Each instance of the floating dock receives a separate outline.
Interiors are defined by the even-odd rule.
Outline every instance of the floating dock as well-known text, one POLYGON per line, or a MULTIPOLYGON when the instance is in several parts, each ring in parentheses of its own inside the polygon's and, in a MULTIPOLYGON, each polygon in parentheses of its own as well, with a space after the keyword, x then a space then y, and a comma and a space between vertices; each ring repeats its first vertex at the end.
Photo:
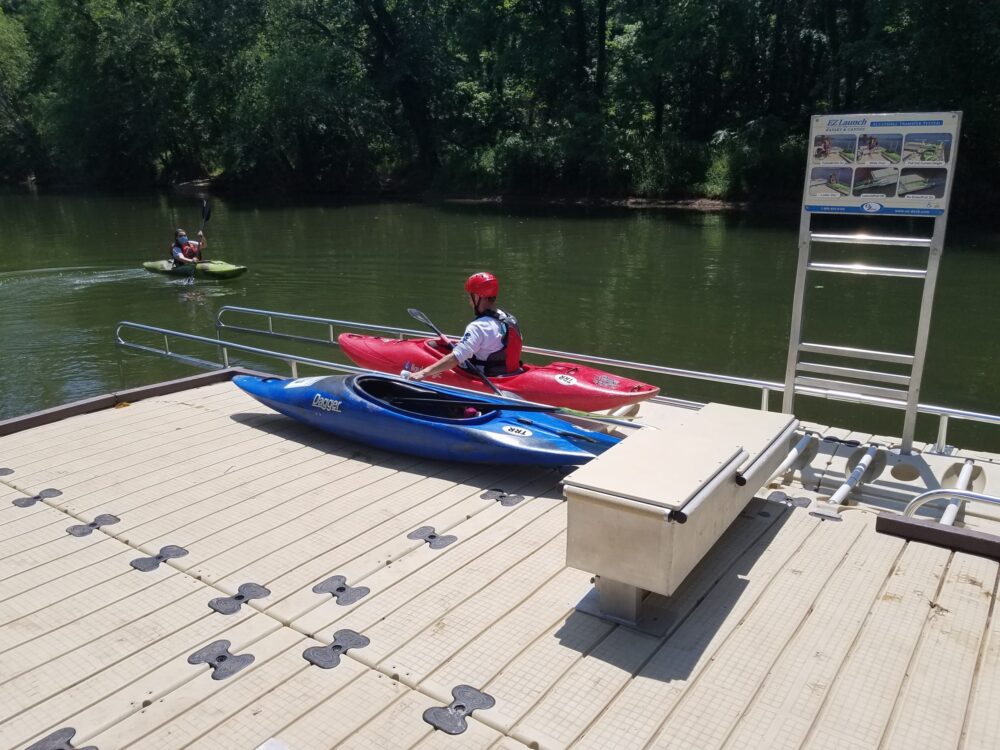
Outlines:
POLYGON ((926 191, 939 186, 943 189, 946 182, 945 178, 941 176, 928 177, 920 174, 905 174, 900 177, 898 191, 899 195, 922 191, 926 191))
POLYGON ((945 144, 938 141, 928 142, 908 140, 904 146, 902 160, 905 163, 918 162, 922 163, 927 162, 942 163, 946 161, 946 155, 945 144))
MULTIPOLYGON (((110 396, 65 419, 29 427, 0 438, 0 748, 255 748, 301 750, 316 748, 735 748, 784 747, 986 748, 1000 746, 1000 621, 994 613, 999 563, 985 555, 881 533, 875 526, 925 489, 936 489, 966 459, 976 462, 975 487, 1000 487, 1000 457, 989 454, 935 454, 927 448, 905 459, 888 452, 877 475, 853 490, 832 521, 817 512, 857 469, 859 449, 891 439, 816 425, 801 426, 818 441, 806 464, 791 467, 761 489, 673 595, 658 602, 653 628, 627 627, 576 609, 592 588, 592 572, 566 567, 567 509, 560 470, 445 464, 351 445, 271 412, 225 381, 145 397, 110 396)), ((1000 530, 996 508, 970 505, 959 525, 981 535, 1000 530)), ((640 411, 644 423, 668 430, 691 411, 649 402, 640 411)))

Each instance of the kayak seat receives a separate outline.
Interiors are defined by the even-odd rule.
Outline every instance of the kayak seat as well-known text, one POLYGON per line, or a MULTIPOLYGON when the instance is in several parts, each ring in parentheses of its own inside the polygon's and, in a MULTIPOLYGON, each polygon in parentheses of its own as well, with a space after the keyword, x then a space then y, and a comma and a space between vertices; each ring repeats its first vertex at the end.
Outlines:
POLYGON ((354 382, 355 388, 370 397, 405 412, 442 419, 457 420, 477 419, 483 414, 476 410, 469 411, 467 399, 400 381, 374 377, 358 376, 354 382))
POLYGON ((359 376, 355 381, 355 387, 373 397, 379 399, 385 399, 395 397, 432 397, 439 396, 444 399, 453 398, 447 394, 441 394, 433 390, 399 380, 395 380, 379 377, 371 377, 359 376))

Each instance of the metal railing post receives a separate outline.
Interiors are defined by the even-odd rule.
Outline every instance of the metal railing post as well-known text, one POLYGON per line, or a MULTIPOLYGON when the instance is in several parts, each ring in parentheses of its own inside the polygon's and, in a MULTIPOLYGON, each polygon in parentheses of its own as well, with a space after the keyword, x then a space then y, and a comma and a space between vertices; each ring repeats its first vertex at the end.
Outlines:
POLYGON ((942 453, 946 450, 947 444, 948 421, 949 419, 948 415, 942 414, 939 418, 939 423, 937 439, 935 444, 933 447, 934 452, 942 453))

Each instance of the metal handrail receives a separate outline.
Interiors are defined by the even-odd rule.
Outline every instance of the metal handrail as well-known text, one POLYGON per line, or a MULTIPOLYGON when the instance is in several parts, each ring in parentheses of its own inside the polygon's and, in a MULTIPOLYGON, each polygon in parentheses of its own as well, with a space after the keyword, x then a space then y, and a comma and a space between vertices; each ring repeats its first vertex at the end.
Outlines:
MULTIPOLYGON (((294 376, 299 363, 348 372, 363 371, 348 365, 259 348, 122 320, 116 331, 117 342, 124 347, 156 354, 165 354, 197 367, 212 368, 229 365, 229 349, 280 359, 290 364, 294 376), (221 348, 222 363, 170 352, 168 335, 221 348), (120 334, 123 326, 164 335, 164 348, 160 349, 124 341, 120 334)), ((321 339, 273 331, 273 319, 289 320, 379 332, 399 336, 425 337, 427 332, 392 326, 381 326, 350 321, 224 305, 217 313, 217 328, 254 333, 289 339, 336 345, 336 337, 321 339), (232 325, 224 322, 223 317, 227 312, 248 314, 269 317, 268 330, 232 325)), ((785 388, 779 382, 682 369, 536 347, 525 347, 525 351, 545 356, 608 367, 615 367, 668 376, 758 389, 761 393, 761 409, 767 412, 770 393, 785 388)), ((939 417, 938 437, 933 449, 942 450, 946 445, 949 419, 1000 425, 1000 415, 996 415, 929 404, 918 404, 919 413, 939 417)), ((798 389, 801 393, 836 401, 904 410, 906 403, 900 400, 803 386, 798 389)), ((688 408, 699 408, 702 403, 681 398, 658 396, 655 401, 688 408)))
MULTIPOLYGON (((369 369, 314 358, 274 351, 203 336, 173 331, 164 328, 122 320, 115 328, 116 343, 126 348, 157 354, 164 354, 193 365, 213 369, 219 368, 219 363, 169 351, 169 336, 221 348, 225 351, 231 349, 282 360, 289 364, 292 377, 298 378, 298 364, 306 364, 320 368, 359 374, 371 374, 369 369), (164 349, 160 350, 150 346, 129 342, 122 337, 122 329, 134 329, 164 336, 164 349)), ((645 429, 659 429, 651 425, 638 425, 624 419, 618 419, 611 415, 594 415, 576 412, 573 416, 628 428, 645 429)), ((560 411, 558 407, 526 399, 516 398, 517 406, 535 406, 560 411)), ((481 399, 482 393, 458 386, 449 386, 451 390, 460 391, 481 399)), ((224 353, 224 366, 229 367, 228 354, 224 353)))
POLYGON ((903 516, 912 517, 917 510, 928 503, 943 499, 981 502, 993 505, 1000 505, 1000 497, 991 496, 967 490, 945 489, 936 489, 922 493, 908 503, 903 512, 903 516))
MULTIPOLYGON (((386 333, 402 338, 408 336, 422 338, 428 337, 428 331, 369 324, 352 321, 301 315, 236 306, 222 306, 216 316, 216 328, 249 332, 317 343, 338 344, 332 333, 329 339, 325 339, 273 332, 273 319, 315 323, 324 325, 386 333), (268 317, 268 330, 226 324, 222 318, 228 311, 268 317)), ((652 373, 770 390, 783 387, 780 383, 755 379, 716 374, 582 354, 525 345, 523 352, 560 359, 569 359, 579 362, 610 367, 618 367, 652 373)), ((448 337, 458 340, 461 335, 445 333, 448 337)))
POLYGON ((400 338, 404 336, 423 337, 427 335, 426 331, 363 323, 355 321, 342 320, 236 306, 222 306, 218 311, 216 317, 216 330, 225 329, 317 343, 337 345, 334 329, 335 326, 395 335, 400 338), (317 338, 273 331, 273 322, 275 318, 285 320, 320 324, 328 326, 328 338, 317 338), (268 330, 249 327, 226 324, 222 318, 227 311, 268 317, 268 330))
MULTIPOLYGON (((310 316, 237 306, 222 306, 216 316, 216 328, 249 332, 289 339, 336 345, 336 338, 331 331, 333 326, 379 332, 399 337, 426 337, 428 332, 398 327, 374 325, 352 321, 310 316), (329 339, 323 339, 280 333, 273 330, 274 319, 324 324, 330 327, 329 339), (229 325, 223 319, 227 312, 268 317, 268 330, 229 325)), ((648 373, 757 389, 761 392, 761 409, 767 412, 770 392, 783 390, 785 386, 779 382, 670 367, 530 346, 524 346, 524 352, 605 367, 614 367, 648 373)), ((948 422, 950 418, 996 425, 1000 426, 1000 415, 990 414, 930 404, 918 404, 919 413, 939 417, 938 437, 934 448, 940 450, 946 447, 948 422)), ((810 386, 799 386, 797 392, 834 401, 897 409, 906 409, 905 400, 861 394, 810 386)), ((694 406, 697 402, 658 396, 657 401, 694 406)), ((457 335, 447 334, 457 339, 457 335)))
POLYGON ((164 328, 126 321, 120 321, 115 329, 116 343, 126 348, 157 354, 165 354, 194 365, 211 369, 220 368, 220 363, 170 351, 168 336, 221 348, 223 355, 222 367, 229 367, 228 349, 235 350, 281 360, 289 364, 292 376, 298 378, 298 364, 306 364, 320 368, 355 373, 365 373, 370 371, 357 367, 299 355, 295 355, 193 334, 179 332, 164 328), (124 329, 140 330, 164 336, 164 348, 160 349, 127 341, 121 336, 124 329))
MULTIPOLYGON (((335 326, 357 330, 362 330, 394 335, 399 338, 411 337, 426 338, 429 332, 399 327, 375 325, 353 321, 302 315, 237 306, 222 306, 215 317, 217 330, 232 330, 306 342, 338 346, 334 330, 335 326), (274 331, 274 319, 321 324, 328 326, 328 337, 323 339, 274 331), (261 316, 267 318, 267 329, 257 328, 227 324, 223 318, 227 312, 261 316)), ((770 391, 782 388, 781 384, 765 381, 654 365, 530 346, 524 346, 523 352, 607 367, 614 367, 664 375, 761 389, 761 409, 767 412, 770 391)), ((700 408, 700 403, 687 400, 658 396, 651 400, 661 403, 668 403, 686 408, 700 408)), ((460 335, 444 334, 449 337, 458 340, 460 335)))

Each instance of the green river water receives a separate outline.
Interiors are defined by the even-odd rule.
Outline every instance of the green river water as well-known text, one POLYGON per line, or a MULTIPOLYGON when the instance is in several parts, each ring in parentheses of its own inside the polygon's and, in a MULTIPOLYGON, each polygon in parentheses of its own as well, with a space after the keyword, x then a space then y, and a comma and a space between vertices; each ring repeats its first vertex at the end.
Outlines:
MULTIPOLYGON (((188 282, 144 272, 140 262, 166 257, 175 225, 197 231, 200 204, 194 195, 121 196, 0 193, 0 224, 4 235, 0 258, 0 420, 115 390, 191 374, 198 370, 157 356, 124 352, 113 342, 116 323, 127 320, 215 337, 215 312, 225 304, 418 328, 405 309, 418 306, 447 332, 460 332, 469 314, 461 283, 470 272, 487 269, 501 277, 501 306, 518 315, 528 344, 682 368, 781 381, 784 373, 797 251, 797 219, 673 211, 515 210, 471 205, 276 203, 214 199, 207 256, 249 266, 250 272, 237 280, 188 282)), ((951 227, 938 285, 921 402, 1000 414, 997 282, 1000 278, 1000 236, 951 227)), ((920 288, 919 281, 811 275, 806 331, 808 341, 912 352, 920 288)), ((900 435, 903 413, 800 398, 799 417, 892 435, 900 435)), ((640 374, 674 396, 759 406, 758 391, 640 374)), ((949 434, 951 443, 1000 450, 1000 429, 953 422, 949 434)), ((337 360, 337 351, 234 334, 233 340, 337 360)), ((880 259, 895 265, 921 265, 920 251, 889 249, 880 259)), ((926 418, 919 422, 918 438, 934 439, 937 420, 926 418)), ((281 362, 250 363, 287 373, 281 362)), ((188 347, 180 349, 211 358, 215 351, 188 347)), ((826 257, 849 258, 858 251, 849 248, 826 257)))

